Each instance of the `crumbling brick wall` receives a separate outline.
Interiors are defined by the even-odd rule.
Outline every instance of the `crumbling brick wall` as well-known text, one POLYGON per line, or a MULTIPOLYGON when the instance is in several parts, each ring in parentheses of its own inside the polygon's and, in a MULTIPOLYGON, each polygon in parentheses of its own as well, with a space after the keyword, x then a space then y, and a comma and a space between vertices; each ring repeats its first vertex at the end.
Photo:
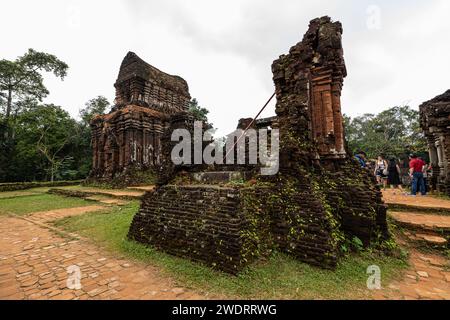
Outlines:
MULTIPOLYGON (((277 98, 276 117, 253 122, 253 129, 271 126, 280 129, 280 172, 273 176, 255 176, 250 180, 237 183, 222 182, 211 182, 219 176, 228 177, 230 170, 248 170, 248 166, 215 166, 213 170, 227 170, 222 176, 219 171, 210 176, 209 185, 169 177, 178 171, 172 166, 165 180, 172 183, 161 186, 145 196, 138 214, 134 218, 128 235, 131 239, 150 244, 170 253, 190 258, 230 273, 236 273, 256 259, 275 250, 286 252, 305 262, 327 268, 335 267, 340 255, 342 245, 357 236, 366 246, 387 238, 386 207, 382 201, 381 192, 369 172, 362 168, 345 149, 343 124, 340 101, 342 85, 346 72, 341 41, 342 27, 339 22, 332 22, 330 18, 324 17, 311 21, 308 31, 301 42, 291 48, 289 54, 280 56, 272 65, 277 98)), ((244 118, 239 121, 238 128, 244 128, 252 123, 252 119, 244 118)), ((205 170, 203 166, 194 166, 194 170, 205 170)))

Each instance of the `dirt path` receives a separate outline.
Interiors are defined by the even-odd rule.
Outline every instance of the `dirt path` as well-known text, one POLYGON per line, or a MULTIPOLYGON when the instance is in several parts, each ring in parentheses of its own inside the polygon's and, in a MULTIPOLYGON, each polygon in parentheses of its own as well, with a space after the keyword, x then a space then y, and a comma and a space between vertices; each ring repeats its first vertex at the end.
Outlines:
POLYGON ((431 208, 435 209, 437 208, 450 209, 450 201, 445 199, 428 196, 423 196, 419 195, 415 196, 409 196, 404 194, 397 190, 388 189, 383 191, 383 197, 384 201, 388 204, 396 204, 417 207, 426 209, 431 208))
POLYGON ((44 226, 46 222, 66 216, 104 209, 100 206, 89 206, 87 207, 57 210, 35 213, 25 218, 6 216, 0 216, 0 299, 209 299, 208 295, 200 295, 185 288, 179 287, 170 279, 161 275, 157 268, 108 254, 102 249, 86 240, 70 240, 51 231, 44 226), (68 285, 73 288, 76 284, 76 267, 81 272, 80 289, 70 289, 68 285))

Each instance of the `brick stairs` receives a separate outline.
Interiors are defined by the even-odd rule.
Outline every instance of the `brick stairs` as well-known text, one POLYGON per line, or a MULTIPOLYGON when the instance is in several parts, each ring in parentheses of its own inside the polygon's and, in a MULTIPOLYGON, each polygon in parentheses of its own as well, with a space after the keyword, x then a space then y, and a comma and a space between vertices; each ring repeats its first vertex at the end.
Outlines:
POLYGON ((396 194, 391 190, 383 191, 383 197, 389 208, 388 215, 400 229, 407 241, 416 246, 439 250, 444 252, 449 249, 450 237, 450 200, 429 196, 423 197, 419 196, 415 197, 411 197, 401 194, 396 194))

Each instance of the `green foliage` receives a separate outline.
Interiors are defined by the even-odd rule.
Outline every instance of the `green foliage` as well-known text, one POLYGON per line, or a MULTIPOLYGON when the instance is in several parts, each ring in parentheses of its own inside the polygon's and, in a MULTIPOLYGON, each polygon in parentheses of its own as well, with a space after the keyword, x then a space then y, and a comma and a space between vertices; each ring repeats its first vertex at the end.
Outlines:
POLYGON ((109 105, 107 99, 100 96, 86 103, 86 108, 80 111, 81 121, 77 121, 59 106, 51 104, 35 104, 31 102, 16 115, 14 121, 10 121, 8 127, 14 134, 7 137, 0 146, 3 151, 0 155, 0 181, 43 181, 84 179, 89 173, 91 166, 92 153, 91 148, 91 132, 88 120, 94 115, 105 111, 109 105))
POLYGON ((108 112, 109 110, 110 104, 108 100, 103 96, 98 96, 95 98, 90 100, 85 104, 85 108, 81 109, 79 113, 82 121, 81 120, 81 124, 85 127, 89 127, 90 122, 94 116, 103 114, 108 112))
POLYGON ((76 129, 76 134, 74 137, 74 142, 73 151, 71 155, 73 158, 73 165, 71 168, 76 170, 75 178, 84 178, 88 175, 92 165, 91 129, 89 124, 93 117, 109 112, 110 104, 108 100, 103 96, 97 96, 97 97, 88 101, 83 109, 81 109, 79 113, 81 121, 77 122, 76 129))
POLYGON ((193 115, 195 120, 198 121, 202 121, 207 124, 208 129, 209 128, 213 128, 213 124, 208 122, 208 118, 209 110, 200 106, 199 106, 198 102, 194 97, 190 102, 188 111, 193 115))
POLYGON ((62 79, 67 75, 68 65, 53 55, 29 49, 27 53, 13 61, 4 59, 0 61, 0 182, 11 181, 35 181, 84 179, 88 174, 91 167, 91 134, 89 123, 93 116, 107 112, 110 104, 105 97, 99 96, 88 101, 84 108, 80 110, 80 122, 73 119, 62 107, 51 104, 44 104, 40 103, 49 93, 43 82, 43 72, 50 72, 62 79))
POLYGON ((352 152, 359 150, 365 151, 369 158, 374 158, 381 154, 388 156, 395 156, 399 159, 407 153, 413 152, 418 153, 426 153, 426 143, 424 135, 419 124, 419 112, 407 106, 397 106, 384 111, 376 115, 372 114, 365 114, 352 119, 344 114, 344 123, 346 135, 346 139, 349 147, 352 152))
POLYGON ((60 107, 51 105, 35 105, 22 112, 17 116, 14 128, 15 133, 14 140, 15 144, 10 156, 11 161, 9 170, 11 176, 25 178, 17 180, 44 180, 61 179, 59 170, 61 166, 67 159, 66 155, 70 149, 70 145, 75 134, 76 122, 71 118, 69 114, 60 107))
POLYGON ((359 252, 360 251, 362 251, 364 246, 362 241, 356 236, 355 235, 352 239, 352 245, 355 249, 355 250, 359 252))
POLYGON ((29 49, 27 53, 13 61, 4 59, 0 60, 0 92, 4 101, 3 106, 5 110, 5 120, 8 121, 12 112, 18 112, 17 108, 20 106, 19 102, 30 99, 40 101, 47 96, 49 92, 43 83, 43 77, 41 72, 51 72, 57 77, 63 79, 67 73, 68 65, 55 56, 50 54, 29 49))

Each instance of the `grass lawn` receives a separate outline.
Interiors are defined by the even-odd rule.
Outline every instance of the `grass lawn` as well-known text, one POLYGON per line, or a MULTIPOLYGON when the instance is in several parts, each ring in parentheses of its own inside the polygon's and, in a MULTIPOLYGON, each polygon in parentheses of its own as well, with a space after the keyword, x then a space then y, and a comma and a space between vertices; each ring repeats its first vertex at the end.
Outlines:
POLYGON ((137 201, 125 206, 112 208, 110 214, 99 212, 66 218, 55 222, 57 226, 90 238, 111 250, 150 264, 161 267, 165 272, 185 286, 232 298, 265 299, 331 299, 362 298, 367 297, 366 283, 368 276, 366 272, 368 266, 377 265, 381 268, 382 276, 382 284, 386 283, 392 278, 399 275, 408 265, 403 259, 378 255, 374 253, 364 252, 358 255, 351 255, 342 260, 336 271, 323 270, 300 262, 286 255, 277 253, 267 260, 259 262, 251 266, 238 276, 231 276, 190 261, 172 256, 135 242, 127 240, 126 237, 133 215, 137 212, 139 205, 137 201))
MULTIPOLYGON (((67 208, 87 206, 94 203, 78 198, 72 198, 42 193, 38 193, 34 195, 21 195, 13 197, 8 197, 0 198, 0 213, 12 213, 24 215, 33 212, 45 211, 49 210, 67 208)), ((26 189, 23 193, 27 192, 26 189)), ((1 196, 4 193, 0 193, 1 196)))
POLYGON ((0 192, 0 199, 11 198, 15 197, 28 196, 33 195, 46 193, 49 189, 48 187, 39 187, 37 188, 26 189, 24 190, 10 191, 0 192))

